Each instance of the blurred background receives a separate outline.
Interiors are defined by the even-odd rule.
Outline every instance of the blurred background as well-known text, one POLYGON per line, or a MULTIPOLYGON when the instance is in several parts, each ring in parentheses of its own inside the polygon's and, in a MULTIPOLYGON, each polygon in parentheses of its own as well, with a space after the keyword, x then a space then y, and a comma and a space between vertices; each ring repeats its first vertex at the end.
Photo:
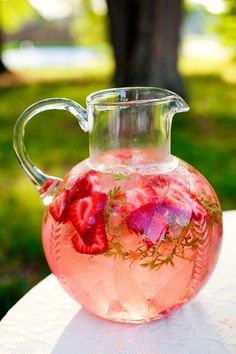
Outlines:
MULTIPOLYGON (((147 85, 162 87, 176 91, 186 99, 191 108, 191 112, 174 117, 172 132, 172 153, 187 161, 204 174, 216 190, 224 210, 236 209, 236 138, 236 0, 146 0, 119 0, 0 0, 0 162, 1 166, 0 181, 0 318, 27 291, 49 273, 42 249, 40 232, 43 207, 36 190, 19 167, 12 149, 12 132, 16 119, 25 108, 36 101, 50 97, 65 97, 73 99, 84 105, 86 96, 93 91, 114 86, 147 85)), ((27 128, 27 143, 29 154, 34 162, 45 172, 57 176, 62 176, 75 164, 88 156, 88 136, 82 132, 72 116, 64 112, 41 113, 40 119, 33 120, 27 128)))

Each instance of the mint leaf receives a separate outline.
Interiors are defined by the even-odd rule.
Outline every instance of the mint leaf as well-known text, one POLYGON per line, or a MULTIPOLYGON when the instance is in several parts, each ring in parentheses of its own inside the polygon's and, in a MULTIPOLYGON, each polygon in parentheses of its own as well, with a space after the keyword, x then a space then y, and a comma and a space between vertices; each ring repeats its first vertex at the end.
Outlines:
POLYGON ((116 173, 118 174, 114 174, 113 177, 115 180, 119 180, 128 179, 129 177, 121 173, 116 173))

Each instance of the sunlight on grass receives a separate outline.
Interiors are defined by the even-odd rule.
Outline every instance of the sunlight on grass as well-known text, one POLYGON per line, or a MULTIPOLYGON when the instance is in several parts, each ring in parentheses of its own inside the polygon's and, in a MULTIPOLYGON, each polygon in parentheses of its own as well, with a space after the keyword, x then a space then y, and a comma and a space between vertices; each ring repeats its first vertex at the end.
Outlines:
MULTIPOLYGON (((77 68, 69 67, 67 69, 61 68, 47 68, 29 69, 22 68, 14 69, 14 72, 23 80, 28 83, 35 82, 45 82, 67 80, 85 80, 86 82, 94 80, 105 80, 112 77, 114 69, 114 62, 111 56, 107 56, 105 61, 93 67, 89 67, 85 65, 77 68)), ((236 64, 228 58, 201 58, 184 56, 182 55, 179 60, 178 66, 181 73, 186 76, 197 75, 219 75, 224 80, 229 83, 236 83, 236 64)))
POLYGON ((236 63, 231 60, 233 53, 229 49, 222 46, 216 39, 212 38, 207 38, 203 39, 202 36, 192 36, 194 35, 186 37, 182 44, 181 51, 178 65, 181 73, 186 76, 197 75, 205 76, 208 75, 215 75, 219 76, 224 80, 229 83, 236 83, 236 63))
POLYGON ((58 68, 42 69, 44 68, 34 69, 18 69, 14 71, 23 76, 26 80, 47 81, 73 80, 84 80, 89 81, 98 77, 100 78, 108 76, 112 74, 114 66, 112 62, 108 62, 98 67, 93 68, 89 68, 85 66, 84 67, 63 69, 58 68))
POLYGON ((209 59, 191 58, 191 60, 185 57, 181 57, 179 61, 179 69, 182 74, 187 76, 196 75, 194 74, 203 76, 208 75, 217 75, 221 77, 225 81, 232 84, 236 83, 236 64, 229 60, 221 60, 217 59, 215 60, 209 59))

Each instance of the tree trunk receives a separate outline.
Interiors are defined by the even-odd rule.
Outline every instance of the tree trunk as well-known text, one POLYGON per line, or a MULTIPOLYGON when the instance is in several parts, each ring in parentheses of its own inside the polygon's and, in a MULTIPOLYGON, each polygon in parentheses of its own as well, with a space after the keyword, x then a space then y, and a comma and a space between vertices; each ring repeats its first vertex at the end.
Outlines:
POLYGON ((0 56, 0 74, 8 72, 8 70, 4 64, 0 56))
POLYGON ((1 12, 2 9, 0 7, 0 74, 8 72, 8 70, 6 66, 4 64, 2 60, 2 56, 3 40, 3 34, 1 26, 2 25, 1 12))
POLYGON ((116 69, 114 81, 117 86, 133 86, 137 85, 163 87, 174 91, 183 94, 182 82, 177 70, 177 64, 179 40, 179 33, 181 21, 182 5, 182 0, 107 0, 110 22, 111 38, 113 45, 116 64, 116 69))

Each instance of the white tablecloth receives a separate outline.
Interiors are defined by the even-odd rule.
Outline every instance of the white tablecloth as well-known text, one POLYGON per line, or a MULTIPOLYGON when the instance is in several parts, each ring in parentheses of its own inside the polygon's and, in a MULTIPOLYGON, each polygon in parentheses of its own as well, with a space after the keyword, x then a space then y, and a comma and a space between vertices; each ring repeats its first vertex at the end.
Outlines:
POLYGON ((207 285, 194 300, 172 315, 159 321, 138 325, 113 323, 98 318, 88 313, 65 293, 53 275, 47 277, 24 296, 7 314, 0 323, 0 354, 40 354, 52 353, 57 354, 168 354, 217 354, 236 353, 236 211, 224 212, 224 241, 220 260, 214 273, 207 285))

